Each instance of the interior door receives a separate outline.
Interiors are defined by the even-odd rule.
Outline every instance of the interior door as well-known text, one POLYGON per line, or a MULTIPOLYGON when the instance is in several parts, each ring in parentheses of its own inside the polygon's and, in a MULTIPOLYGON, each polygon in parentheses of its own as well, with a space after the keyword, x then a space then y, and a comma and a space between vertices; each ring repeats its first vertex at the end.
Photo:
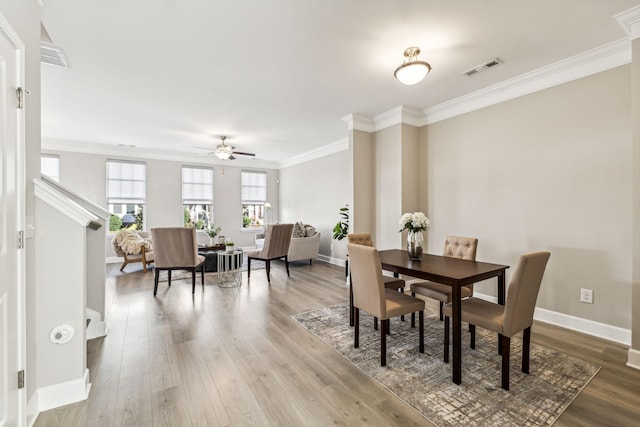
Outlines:
POLYGON ((24 140, 24 111, 18 108, 17 89, 21 83, 24 67, 24 50, 20 41, 4 17, 0 15, 0 426, 24 426, 25 391, 18 388, 18 372, 24 368, 24 280, 23 267, 24 253, 19 242, 18 233, 24 221, 24 197, 22 191, 24 184, 24 140))

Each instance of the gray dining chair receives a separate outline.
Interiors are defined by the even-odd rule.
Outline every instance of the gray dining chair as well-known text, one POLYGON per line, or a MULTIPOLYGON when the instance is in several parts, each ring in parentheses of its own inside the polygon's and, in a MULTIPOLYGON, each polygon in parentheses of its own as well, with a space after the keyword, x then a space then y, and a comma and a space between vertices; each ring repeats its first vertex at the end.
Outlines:
MULTIPOLYGON (((479 326, 498 333, 499 340, 502 356, 502 388, 509 391, 509 362, 511 337, 517 333, 523 330, 522 361, 522 372, 529 374, 530 343, 531 329, 536 302, 541 282, 550 254, 545 251, 523 254, 509 286, 505 306, 473 297, 462 300, 461 313, 462 321, 470 323, 470 347, 475 349, 475 327, 479 326)), ((448 363, 449 349, 449 319, 452 315, 452 306, 450 302, 443 309, 445 317, 444 348, 444 361, 448 363)))
POLYGON ((350 259, 354 301, 354 348, 359 348, 359 314, 360 308, 380 319, 381 359, 381 366, 386 366, 386 337, 391 318, 405 314, 419 312, 419 352, 424 354, 424 312, 425 304, 423 300, 384 287, 381 264, 378 252, 375 248, 358 244, 349 243, 347 246, 350 259))
POLYGON ((288 252, 292 234, 293 224, 275 224, 268 226, 265 236, 264 246, 260 249, 248 252, 247 254, 248 278, 250 278, 251 270, 251 261, 256 260, 265 261, 266 275, 270 284, 270 273, 271 261, 277 259, 284 259, 287 275, 289 277, 289 267, 288 252))
MULTIPOLYGON (((439 312, 440 320, 443 321, 443 305, 452 301, 452 291, 451 286, 427 281, 415 282, 410 285, 411 295, 414 296, 417 294, 439 301, 439 312)), ((443 256, 475 261, 477 249, 478 239, 470 237, 449 236, 445 239, 443 251, 443 256)), ((461 294, 462 298, 473 296, 473 284, 461 287, 461 294)), ((414 325, 416 315, 412 315, 412 325, 414 325)))

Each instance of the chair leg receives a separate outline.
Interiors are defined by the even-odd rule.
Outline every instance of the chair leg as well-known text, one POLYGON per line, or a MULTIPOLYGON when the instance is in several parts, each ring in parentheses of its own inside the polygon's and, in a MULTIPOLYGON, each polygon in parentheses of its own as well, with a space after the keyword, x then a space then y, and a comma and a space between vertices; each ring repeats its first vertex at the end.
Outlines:
POLYGON ((309 265, 312 265, 312 259, 309 260, 309 265))
POLYGON ((351 278, 349 275, 349 306, 350 322, 350 326, 354 326, 354 316, 353 295, 353 287, 351 278))
POLYGON ((420 310, 422 311, 419 311, 419 351, 420 353, 424 353, 424 310, 420 310))
POLYGON ((122 265, 120 269, 121 273, 122 272, 127 264, 128 264, 126 260, 125 260, 122 265))
POLYGON ((285 264, 288 278, 289 277, 290 277, 289 269, 289 265, 288 256, 285 256, 285 264))
POLYGON ((269 284, 270 282, 270 260, 266 260, 265 263, 266 269, 266 273, 269 284))
POLYGON ((359 346, 359 310, 356 306, 354 309, 354 348, 358 348, 359 346))
POLYGON ((195 294, 196 273, 196 269, 194 266, 192 269, 191 267, 192 279, 192 294, 195 294))
POLYGON ((502 335, 500 334, 498 334, 498 354, 501 355, 502 355, 503 348, 503 344, 502 335))
POLYGON ((385 319, 387 320, 381 320, 380 332, 381 340, 381 366, 386 366, 386 340, 387 330, 389 323, 389 319, 385 319))
POLYGON ((470 347, 471 349, 475 349, 476 328, 476 326, 469 323, 470 341, 470 347))
POLYGON ((201 265, 201 281, 203 289, 204 289, 204 287, 205 279, 204 281, 205 275, 205 265, 203 262, 201 265))
POLYGON ((247 260, 247 268, 248 278, 250 278, 251 266, 251 257, 248 257, 247 260))
POLYGON ((510 338, 501 334, 502 350, 502 388, 509 391, 509 372, 510 368, 509 364, 510 342, 510 338))
POLYGON ((154 289, 153 294, 155 298, 157 291, 159 280, 159 272, 160 272, 158 268, 154 268, 155 272, 154 283, 154 289))
POLYGON ((380 329, 378 327, 378 318, 374 316, 374 329, 376 330, 380 329))
POLYGON ((529 374, 530 349, 531 327, 527 327, 529 328, 524 329, 523 334, 522 360, 522 372, 528 374, 529 374))
POLYGON ((169 288, 171 286, 171 282, 172 270, 170 269, 167 270, 168 274, 168 284, 169 288))
MULTIPOLYGON (((411 327, 414 328, 415 326, 415 312, 413 313, 411 313, 411 327)), ((415 297, 415 292, 411 292, 411 296, 414 297, 415 297)))
MULTIPOLYGON (((402 288, 397 288, 398 292, 403 293, 404 293, 404 289, 402 288)), ((400 316, 401 320, 401 321, 405 321, 405 316, 404 314, 400 316)))
POLYGON ((441 300, 439 303, 439 317, 440 321, 443 321, 443 303, 441 300))
POLYGON ((449 361, 449 329, 449 324, 450 320, 449 317, 445 317, 444 320, 444 354, 443 361, 446 363, 450 362, 449 361))

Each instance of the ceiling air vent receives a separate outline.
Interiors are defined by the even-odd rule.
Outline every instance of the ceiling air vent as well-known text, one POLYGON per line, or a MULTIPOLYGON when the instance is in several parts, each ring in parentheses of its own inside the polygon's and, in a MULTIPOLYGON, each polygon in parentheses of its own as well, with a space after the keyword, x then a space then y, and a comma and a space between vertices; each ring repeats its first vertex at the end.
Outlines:
POLYGON ((495 58, 482 64, 476 66, 462 73, 468 76, 472 76, 477 74, 488 69, 496 66, 502 63, 503 62, 499 58, 495 58))
POLYGON ((41 49, 41 62, 49 64, 66 68, 68 67, 68 63, 62 50, 59 48, 53 45, 42 43, 40 47, 41 49))

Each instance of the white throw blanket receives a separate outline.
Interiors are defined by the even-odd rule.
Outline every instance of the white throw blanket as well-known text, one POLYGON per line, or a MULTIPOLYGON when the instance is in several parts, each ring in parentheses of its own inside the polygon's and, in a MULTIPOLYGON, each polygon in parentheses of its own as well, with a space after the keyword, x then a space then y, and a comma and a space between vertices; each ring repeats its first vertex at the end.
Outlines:
POLYGON ((114 241, 121 249, 124 253, 129 254, 140 254, 142 251, 143 246, 146 252, 150 252, 152 247, 150 242, 141 237, 136 231, 128 230, 122 230, 114 236, 114 241))

